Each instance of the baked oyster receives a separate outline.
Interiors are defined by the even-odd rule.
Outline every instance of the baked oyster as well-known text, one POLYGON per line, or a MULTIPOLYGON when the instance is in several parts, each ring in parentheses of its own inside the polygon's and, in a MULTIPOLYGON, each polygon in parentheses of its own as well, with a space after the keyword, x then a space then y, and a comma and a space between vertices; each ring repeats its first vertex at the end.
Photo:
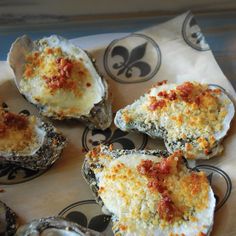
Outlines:
POLYGON ((0 164, 12 164, 34 170, 41 169, 45 169, 51 165, 59 158, 62 151, 66 143, 66 140, 64 136, 56 130, 56 129, 52 124, 45 122, 34 116, 27 116, 23 114, 18 114, 4 110, 5 109, 0 108, 0 164))
POLYGON ((14 235, 14 234, 16 230, 16 223, 17 225, 16 219, 16 215, 7 205, 0 201, 0 235, 4 235, 9 236, 14 235))
POLYGON ((99 233, 89 229, 83 227, 75 223, 68 221, 65 219, 61 217, 50 217, 46 218, 42 218, 37 220, 34 220, 27 224, 19 228, 16 233, 15 236, 44 236, 48 235, 53 236, 101 236, 103 235, 99 233))
POLYGON ((222 149, 221 141, 227 133, 230 127, 230 123, 233 118, 235 111, 234 104, 223 89, 215 85, 202 84, 195 82, 186 82, 182 84, 168 84, 164 81, 151 89, 145 94, 132 104, 118 111, 115 118, 115 125, 123 131, 137 131, 145 133, 154 138, 163 138, 167 149, 171 153, 177 150, 182 150, 186 158, 191 159, 208 159, 220 153, 222 149))
POLYGON ((27 100, 36 105, 43 116, 49 117, 60 120, 69 119, 78 119, 87 123, 90 127, 94 127, 103 130, 110 126, 112 119, 111 103, 108 97, 108 87, 106 82, 98 73, 92 61, 89 57, 86 52, 72 44, 66 39, 55 35, 43 38, 39 40, 33 41, 28 36, 23 36, 17 39, 12 45, 8 57, 8 61, 15 74, 15 82, 20 92, 24 95, 27 100))
POLYGON ((144 235, 155 236, 178 235, 192 236, 209 235, 212 229, 215 204, 214 194, 211 188, 205 173, 194 171, 188 168, 181 152, 176 152, 169 154, 165 151, 151 150, 153 151, 144 150, 140 151, 134 150, 112 150, 105 146, 101 146, 94 149, 87 154, 82 168, 82 172, 86 180, 96 197, 97 202, 102 205, 104 209, 112 214, 113 227, 114 235, 144 235))

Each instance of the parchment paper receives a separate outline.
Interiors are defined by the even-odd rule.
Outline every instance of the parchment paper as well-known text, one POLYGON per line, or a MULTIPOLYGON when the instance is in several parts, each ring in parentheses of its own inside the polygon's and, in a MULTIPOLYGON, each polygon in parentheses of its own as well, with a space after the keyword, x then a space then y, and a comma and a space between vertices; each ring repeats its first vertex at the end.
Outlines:
MULTIPOLYGON (((222 86, 229 94, 235 102, 236 96, 235 91, 228 80, 224 75, 216 62, 212 53, 192 14, 188 12, 167 22, 129 35, 124 38, 118 39, 108 43, 104 43, 104 47, 96 47, 96 41, 92 47, 87 49, 96 60, 98 70, 107 78, 113 98, 113 108, 114 112, 118 109, 132 102, 145 92, 155 83, 164 80, 171 82, 180 82, 191 80, 222 86)), ((36 218, 56 215, 68 206, 72 208, 76 202, 84 203, 84 200, 93 199, 91 192, 82 177, 80 169, 85 155, 85 151, 96 145, 96 141, 109 143, 113 143, 116 148, 165 148, 160 140, 152 140, 144 135, 138 134, 127 134, 121 133, 113 126, 104 132, 88 130, 83 124, 68 122, 58 122, 52 121, 68 138, 68 145, 64 151, 62 157, 48 170, 43 174, 33 179, 22 183, 12 184, 11 180, 19 178, 19 170, 15 170, 15 178, 12 172, 9 180, 9 171, 3 175, 0 167, 0 181, 5 178, 5 183, 11 183, 2 185, 4 192, 0 194, 0 198, 18 214, 21 222, 26 222, 36 218)), ((231 236, 236 235, 236 226, 235 222, 236 210, 235 204, 236 200, 236 162, 235 158, 236 148, 236 124, 234 119, 229 133, 223 142, 225 149, 222 155, 209 160, 195 163, 199 168, 207 172, 218 202, 213 231, 211 235, 223 236, 221 235, 231 236)), ((38 115, 36 108, 30 104, 20 95, 13 82, 13 74, 6 62, 0 62, 0 101, 6 103, 11 111, 19 112, 26 109, 32 114, 38 115)), ((88 211, 91 216, 96 209, 90 206, 88 211)), ((80 46, 80 38, 72 40, 76 45, 80 46)), ((86 215, 86 203, 83 207, 86 215)), ((106 235, 111 234, 107 230, 106 235)))

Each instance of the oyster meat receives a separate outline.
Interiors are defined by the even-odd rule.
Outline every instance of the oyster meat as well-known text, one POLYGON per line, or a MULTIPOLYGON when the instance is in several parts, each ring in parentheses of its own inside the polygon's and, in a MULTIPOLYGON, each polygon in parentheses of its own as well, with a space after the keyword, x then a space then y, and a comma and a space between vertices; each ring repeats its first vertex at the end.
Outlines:
POLYGON ((0 164, 12 164, 34 170, 41 169, 45 169, 51 165, 59 158, 62 151, 66 143, 66 140, 64 136, 56 130, 56 129, 52 124, 45 122, 34 116, 25 116, 27 115, 13 113, 0 108, 0 164))
POLYGON ((61 217, 50 217, 46 218, 42 218, 37 220, 34 220, 27 224, 19 228, 16 233, 15 236, 44 236, 48 235, 53 236, 101 236, 103 235, 99 233, 89 229, 83 227, 75 223, 68 221, 65 219, 61 217))
POLYGON ((56 35, 52 35, 33 42, 29 37, 23 36, 17 39, 12 45, 8 57, 8 62, 14 71, 16 84, 19 90, 25 97, 29 101, 38 107, 42 115, 60 120, 67 119, 78 119, 85 122, 92 128, 105 129, 111 125, 112 117, 111 104, 108 93, 108 87, 106 81, 100 76, 95 67, 93 62, 86 52, 72 44, 66 39, 56 35))
POLYGON ((16 215, 7 205, 0 201, 0 235, 4 235, 9 236, 14 235, 15 231, 16 231, 16 215))
POLYGON ((104 146, 99 146, 89 152, 86 156, 82 169, 83 175, 96 197, 97 202, 102 205, 104 210, 108 211, 112 215, 114 235, 146 235, 155 236, 178 235, 192 236, 205 235, 209 235, 212 229, 215 205, 215 198, 205 173, 195 171, 189 168, 180 151, 169 154, 165 151, 151 150, 112 150, 108 147, 104 146))
POLYGON ((195 82, 186 82, 182 84, 168 84, 164 81, 151 89, 145 94, 132 104, 118 111, 115 118, 115 123, 117 127, 124 131, 136 131, 145 133, 154 138, 163 138, 167 149, 171 153, 177 150, 182 150, 186 158, 191 159, 208 159, 220 153, 223 149, 221 143, 229 128, 235 112, 234 104, 224 90, 215 85, 208 85, 195 82))

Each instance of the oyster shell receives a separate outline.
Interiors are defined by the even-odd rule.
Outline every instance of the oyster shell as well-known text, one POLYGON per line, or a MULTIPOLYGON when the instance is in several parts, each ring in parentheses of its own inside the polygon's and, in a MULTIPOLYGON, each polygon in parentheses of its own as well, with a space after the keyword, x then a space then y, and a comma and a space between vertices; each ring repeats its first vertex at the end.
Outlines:
POLYGON ((4 203, 0 201, 0 235, 4 235, 9 236, 14 235, 15 231, 16 231, 16 214, 5 204, 4 203))
POLYGON ((87 229, 75 223, 68 221, 63 218, 59 217, 50 217, 46 218, 42 218, 37 220, 34 220, 27 224, 19 228, 16 233, 15 236, 44 236, 49 235, 54 236, 101 236, 103 235, 99 233, 89 229, 87 229))
POLYGON ((23 36, 17 39, 12 45, 8 57, 8 61, 15 74, 15 81, 19 90, 25 97, 30 102, 37 106, 42 115, 60 120, 67 119, 78 119, 85 122, 91 127, 95 127, 103 130, 110 126, 112 119, 111 103, 108 97, 108 87, 106 82, 98 73, 92 61, 89 57, 86 52, 72 44, 66 39, 56 35, 52 35, 33 42, 29 37, 23 36))
POLYGON ((102 206, 104 210, 112 215, 113 224, 113 230, 115 235, 151 235, 155 236, 176 235, 184 235, 188 236, 197 235, 209 235, 212 229, 215 203, 214 193, 211 188, 206 175, 202 172, 197 172, 189 168, 180 151, 173 154, 169 154, 165 151, 151 150, 112 150, 105 146, 100 146, 90 151, 86 156, 82 169, 82 173, 96 197, 97 202, 102 206))
POLYGON ((224 90, 216 86, 212 85, 200 84, 196 82, 186 82, 180 85, 176 84, 167 84, 164 82, 152 88, 145 94, 132 104, 118 111, 114 121, 116 126, 122 130, 127 131, 136 131, 145 133, 154 138, 163 138, 168 151, 173 152, 177 150, 182 150, 186 158, 193 159, 208 159, 220 153, 222 149, 221 141, 227 133, 230 127, 230 123, 233 118, 235 111, 234 104, 224 90))
POLYGON ((51 165, 59 158, 62 151, 66 143, 66 140, 64 136, 56 130, 56 129, 52 124, 45 122, 34 116, 26 116, 22 114, 17 114, 7 111, 3 109, 0 109, 0 163, 5 164, 13 164, 30 169, 34 170, 41 169, 45 169, 51 165))

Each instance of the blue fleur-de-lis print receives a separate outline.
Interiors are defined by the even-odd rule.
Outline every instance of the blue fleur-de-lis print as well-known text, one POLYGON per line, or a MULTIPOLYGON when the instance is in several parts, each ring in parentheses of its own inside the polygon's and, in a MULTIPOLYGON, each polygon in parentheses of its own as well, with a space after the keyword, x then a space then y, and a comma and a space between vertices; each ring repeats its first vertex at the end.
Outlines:
POLYGON ((112 127, 114 128, 108 128, 105 130, 97 130, 99 129, 89 130, 87 127, 84 131, 82 138, 82 142, 83 148, 87 151, 91 149, 100 144, 109 145, 111 144, 114 145, 114 148, 131 149, 142 149, 146 146, 148 139, 147 135, 139 135, 132 133, 125 132, 119 129, 112 127))
POLYGON ((182 34, 183 32, 183 37, 186 43, 193 48, 199 51, 205 51, 210 49, 200 28, 198 25, 196 20, 192 14, 193 13, 189 13, 186 17, 183 23, 182 34))
POLYGON ((156 40, 155 40, 148 36, 143 34, 133 34, 117 40, 112 41, 106 49, 104 55, 104 67, 108 75, 117 82, 122 83, 138 83, 150 80, 157 74, 161 65, 161 52, 156 40))
POLYGON ((136 67, 140 72, 139 76, 141 77, 145 76, 149 74, 151 70, 151 68, 149 64, 141 60, 144 56, 146 50, 147 42, 144 43, 136 47, 129 52, 125 47, 121 46, 117 46, 112 50, 111 55, 112 57, 116 56, 120 56, 122 59, 121 61, 114 63, 113 68, 118 70, 117 75, 123 74, 123 72, 128 79, 132 76, 132 69, 136 67))

